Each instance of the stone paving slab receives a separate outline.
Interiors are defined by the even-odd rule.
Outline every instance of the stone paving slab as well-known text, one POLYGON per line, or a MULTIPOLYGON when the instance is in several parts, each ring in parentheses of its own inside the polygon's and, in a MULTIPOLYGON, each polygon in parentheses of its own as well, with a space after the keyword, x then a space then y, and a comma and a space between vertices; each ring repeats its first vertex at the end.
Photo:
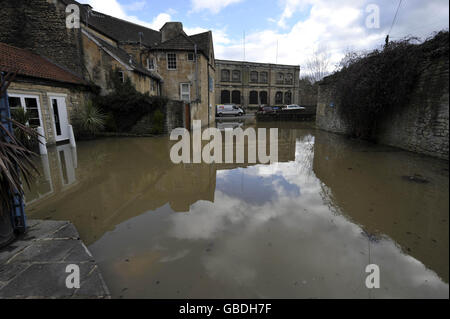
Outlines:
POLYGON ((9 246, 0 250, 0 298, 110 298, 110 294, 92 255, 81 240, 75 227, 69 222, 30 220, 28 224, 28 232, 19 238, 9 246), (68 289, 65 282, 68 275, 65 268, 71 264, 78 265, 80 269, 80 289, 68 289))

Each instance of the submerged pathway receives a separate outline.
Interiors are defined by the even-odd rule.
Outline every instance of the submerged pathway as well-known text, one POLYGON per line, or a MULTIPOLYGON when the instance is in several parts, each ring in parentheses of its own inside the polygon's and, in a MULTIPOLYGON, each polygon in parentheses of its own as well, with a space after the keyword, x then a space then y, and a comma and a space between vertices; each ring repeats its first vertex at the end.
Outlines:
POLYGON ((31 220, 28 223, 29 229, 27 233, 5 248, 0 249, 0 298, 109 298, 110 294, 97 265, 87 248, 79 238, 79 234, 71 222, 63 221, 53 221, 31 220), (75 265, 79 267, 80 288, 67 288, 66 282, 67 276, 72 276, 76 273, 66 271, 67 265, 75 265))

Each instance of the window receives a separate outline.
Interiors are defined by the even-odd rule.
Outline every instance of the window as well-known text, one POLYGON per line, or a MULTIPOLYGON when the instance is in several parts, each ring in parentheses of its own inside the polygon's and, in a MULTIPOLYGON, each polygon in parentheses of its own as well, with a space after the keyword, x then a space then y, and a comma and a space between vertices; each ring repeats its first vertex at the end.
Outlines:
POLYGON ((256 91, 250 91, 249 102, 249 104, 259 104, 258 101, 258 92, 256 91))
POLYGON ((156 90, 156 81, 152 79, 150 79, 151 87, 151 92, 155 92, 156 90))
POLYGON ((229 104, 230 102, 230 91, 226 90, 222 90, 221 93, 221 104, 229 104))
POLYGON ((190 84, 188 83, 181 83, 180 86, 180 100, 184 101, 185 102, 190 102, 190 84))
POLYGON ((285 79, 286 84, 292 84, 293 82, 293 75, 290 73, 289 72, 286 76, 286 81, 285 79))
POLYGON ((213 92, 214 90, 214 78, 210 76, 209 77, 209 92, 213 92))
POLYGON ((286 92, 285 95, 285 104, 291 104, 292 102, 292 94, 290 92, 286 92))
POLYGON ((240 91, 234 90, 232 93, 232 103, 235 104, 241 104, 241 95, 240 91))
POLYGON ((224 82, 229 82, 230 80, 230 71, 225 69, 221 71, 221 81, 224 82))
POLYGON ((12 97, 10 96, 8 100, 11 111, 14 110, 18 109, 22 107, 21 103, 21 99, 18 97, 12 97))
POLYGON ((118 71, 118 75, 120 83, 124 83, 125 81, 125 75, 123 71, 118 71))
POLYGON ((22 108, 26 111, 29 117, 28 125, 31 127, 36 127, 41 126, 40 114, 38 98, 37 97, 27 96, 13 95, 11 94, 8 99, 11 110, 22 108))
POLYGON ((275 103, 276 105, 280 105, 283 104, 283 93, 281 92, 276 92, 275 99, 275 103))
POLYGON ((238 70, 233 70, 232 75, 232 81, 235 82, 240 82, 241 80, 241 72, 238 70))
POLYGON ((260 94, 260 104, 265 105, 267 105, 268 104, 267 97, 268 96, 266 91, 261 91, 260 94))
POLYGON ((148 58, 147 61, 147 69, 151 70, 155 70, 155 67, 154 58, 150 57, 152 58, 148 58))
POLYGON ((267 83, 268 81, 268 73, 266 72, 261 72, 260 75, 260 82, 263 83, 267 83))
POLYGON ((253 70, 250 74, 250 82, 255 83, 259 82, 258 81, 258 72, 254 71, 253 70))
POLYGON ((188 61, 194 61, 194 53, 188 53, 187 58, 188 61))
POLYGON ((177 68, 177 55, 174 53, 168 53, 167 56, 167 68, 170 70, 176 70, 177 68))
POLYGON ((284 82, 284 74, 282 73, 278 73, 277 76, 277 84, 283 84, 284 82))

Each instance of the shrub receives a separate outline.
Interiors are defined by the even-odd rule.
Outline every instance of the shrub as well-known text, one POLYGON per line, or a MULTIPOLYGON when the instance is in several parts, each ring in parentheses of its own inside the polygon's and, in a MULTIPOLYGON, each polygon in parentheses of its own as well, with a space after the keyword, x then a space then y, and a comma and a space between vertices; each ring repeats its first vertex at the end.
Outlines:
POLYGON ((75 112, 74 113, 71 121, 74 129, 74 133, 77 137, 82 139, 85 138, 93 137, 95 134, 103 129, 105 125, 106 116, 94 105, 92 101, 88 101, 85 105, 75 112))
POLYGON ((112 91, 110 94, 103 96, 98 96, 95 101, 102 111, 110 115, 112 118, 108 119, 108 129, 115 129, 119 132, 130 132, 135 125, 145 116, 153 113, 157 110, 162 113, 167 102, 167 98, 156 96, 152 96, 138 92, 128 77, 123 84, 118 78, 117 72, 113 71, 110 74, 110 80, 112 91))

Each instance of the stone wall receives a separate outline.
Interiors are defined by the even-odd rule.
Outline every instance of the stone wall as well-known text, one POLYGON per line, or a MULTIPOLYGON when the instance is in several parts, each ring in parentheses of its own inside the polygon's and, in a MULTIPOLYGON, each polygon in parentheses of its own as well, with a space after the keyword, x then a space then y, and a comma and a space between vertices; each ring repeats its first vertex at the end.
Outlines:
POLYGON ((185 105, 183 102, 170 100, 167 104, 166 107, 165 113, 166 115, 165 130, 169 135, 173 129, 186 127, 185 126, 185 105))
POLYGON ((209 74, 211 70, 210 64, 207 58, 199 53, 197 61, 188 61, 188 51, 176 51, 177 57, 177 70, 171 70, 167 68, 167 52, 155 52, 158 73, 163 77, 164 81, 162 85, 162 95, 172 100, 177 101, 181 101, 180 88, 181 83, 185 83, 190 85, 191 117, 192 120, 201 120, 203 126, 207 126, 214 122, 214 114, 208 111, 209 105, 214 101, 209 101, 214 92, 209 93, 209 74), (196 81, 196 71, 198 75, 198 79, 196 81), (196 69, 196 62, 197 64, 197 72, 196 69))
POLYGON ((307 79, 303 79, 299 81, 299 104, 302 106, 313 107, 315 108, 317 104, 318 92, 318 84, 311 84, 307 79))
POLYGON ((28 49, 39 55, 43 56, 81 76, 83 75, 83 63, 81 45, 81 34, 80 29, 70 29, 66 28, 66 19, 65 6, 57 0, 32 0, 28 1, 6 0, 2 0, 0 14, 0 42, 21 48, 28 49))
MULTIPOLYGON (((448 160, 449 156, 449 65, 448 56, 443 56, 431 60, 423 61, 421 74, 408 104, 400 112, 393 114, 387 114, 384 121, 378 130, 376 138, 379 143, 398 147, 406 150, 428 155, 448 160)), ((325 80, 319 87, 316 123, 318 127, 325 130, 344 134, 348 132, 346 123, 338 116, 338 108, 341 107, 336 101, 333 94, 333 82, 325 80)))

